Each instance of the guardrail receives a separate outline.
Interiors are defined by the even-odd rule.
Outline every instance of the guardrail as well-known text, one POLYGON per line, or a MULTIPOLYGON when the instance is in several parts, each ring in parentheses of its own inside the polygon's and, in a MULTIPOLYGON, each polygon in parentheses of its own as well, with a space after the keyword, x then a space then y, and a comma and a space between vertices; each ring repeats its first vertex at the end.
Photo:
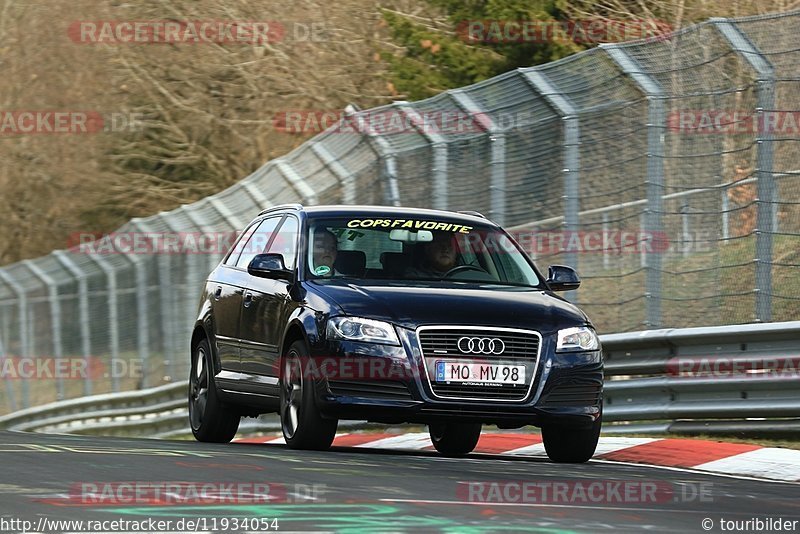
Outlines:
MULTIPOLYGON (((800 321, 793 322, 647 331, 601 336, 606 364, 604 419, 605 433, 744 434, 783 434, 800 432, 800 321)), ((181 382, 138 391, 99 395, 49 404, 12 413, 0 418, 0 428, 21 431, 163 437, 189 433, 186 403, 186 383, 181 382)), ((277 416, 273 414, 254 419, 243 419, 240 431, 246 433, 280 430, 277 416)), ((342 422, 342 428, 361 427, 364 422, 342 422)))
POLYGON ((161 435, 180 430, 188 433, 187 384, 182 382, 136 391, 97 395, 56 402, 19 411, 0 417, 0 428, 19 431, 30 431, 87 434, 95 433, 110 435, 161 435))
MULTIPOLYGON (((191 436, 191 431, 188 425, 187 390, 188 385, 185 381, 137 391, 89 396, 71 400, 57 402, 19 411, 0 417, 0 429, 31 432, 121 436, 160 437, 191 436)), ((255 418, 243 418, 239 427, 240 434, 280 431, 280 423, 277 414, 265 414, 255 418)), ((339 424, 340 428, 352 429, 364 427, 367 423, 360 421, 344 421, 339 424)))
POLYGON ((667 433, 684 434, 715 433, 784 434, 800 432, 800 320, 791 322, 680 329, 667 329, 601 336, 605 356, 604 417, 604 433, 667 433))

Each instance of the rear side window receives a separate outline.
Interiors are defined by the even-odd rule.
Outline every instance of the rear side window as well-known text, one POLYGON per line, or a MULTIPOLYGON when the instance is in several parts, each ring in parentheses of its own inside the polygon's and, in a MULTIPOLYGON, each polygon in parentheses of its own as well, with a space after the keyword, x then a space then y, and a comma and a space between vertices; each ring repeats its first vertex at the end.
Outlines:
POLYGON ((224 262, 225 265, 231 266, 235 266, 239 258, 244 247, 252 234, 257 228, 260 223, 253 223, 245 230, 236 242, 232 250, 224 262))
POLYGON ((246 269, 252 259, 258 254, 264 253, 274 233, 277 226, 281 219, 281 216, 264 219, 258 226, 257 229, 250 234, 240 252, 240 256, 236 262, 236 267, 246 269))

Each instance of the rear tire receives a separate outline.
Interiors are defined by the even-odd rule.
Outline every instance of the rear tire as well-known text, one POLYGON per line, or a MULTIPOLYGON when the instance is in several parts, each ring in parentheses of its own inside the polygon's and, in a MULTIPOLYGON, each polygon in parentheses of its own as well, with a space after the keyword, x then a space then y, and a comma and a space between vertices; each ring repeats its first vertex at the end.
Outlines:
POLYGON ((594 455, 599 439, 602 423, 601 416, 588 428, 570 428, 554 426, 545 426, 541 428, 544 446, 547 454, 551 461, 558 463, 585 463, 594 455))
POLYGON ((429 432, 432 444, 438 452, 444 456, 451 457, 461 457, 466 455, 473 451, 479 440, 481 431, 481 423, 434 423, 429 425, 429 432))
POLYGON ((219 400, 215 384, 211 351, 207 340, 203 339, 193 348, 188 397, 190 426, 195 439, 202 442, 223 443, 230 442, 237 432, 240 420, 240 415, 230 410, 219 400))
POLYGON ((308 450, 328 450, 334 439, 338 424, 337 419, 326 419, 322 417, 316 404, 313 378, 305 373, 303 363, 308 361, 308 351, 303 341, 296 341, 291 346, 282 360, 282 370, 280 378, 280 415, 282 431, 287 444, 291 449, 308 450))

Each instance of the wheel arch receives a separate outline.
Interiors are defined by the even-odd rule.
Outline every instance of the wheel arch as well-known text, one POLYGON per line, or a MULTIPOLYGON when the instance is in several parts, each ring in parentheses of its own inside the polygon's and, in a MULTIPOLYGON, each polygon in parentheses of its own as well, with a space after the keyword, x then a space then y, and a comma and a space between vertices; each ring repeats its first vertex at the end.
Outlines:
POLYGON ((214 368, 212 369, 214 376, 221 367, 221 366, 216 349, 214 339, 209 331, 209 325, 202 321, 198 321, 195 326, 192 332, 190 344, 190 360, 193 356, 195 347, 204 338, 208 343, 211 354, 214 368))
POLYGON ((294 320, 288 325, 281 345, 280 358, 282 359, 292 344, 297 341, 303 341, 309 348, 309 340, 304 325, 298 320, 294 320))

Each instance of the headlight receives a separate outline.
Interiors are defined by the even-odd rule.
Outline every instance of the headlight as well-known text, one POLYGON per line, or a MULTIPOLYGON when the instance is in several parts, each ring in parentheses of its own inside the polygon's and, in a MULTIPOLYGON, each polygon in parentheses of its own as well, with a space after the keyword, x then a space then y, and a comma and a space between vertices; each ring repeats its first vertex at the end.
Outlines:
POLYGON ((599 347, 599 340, 595 332, 590 327, 574 327, 561 330, 558 333, 557 346, 556 350, 560 352, 585 351, 597 350, 599 347))
POLYGON ((363 342, 393 345, 400 345, 397 335, 392 325, 385 322, 363 318, 353 317, 335 317, 330 319, 327 324, 327 337, 330 339, 340 339, 363 342))

